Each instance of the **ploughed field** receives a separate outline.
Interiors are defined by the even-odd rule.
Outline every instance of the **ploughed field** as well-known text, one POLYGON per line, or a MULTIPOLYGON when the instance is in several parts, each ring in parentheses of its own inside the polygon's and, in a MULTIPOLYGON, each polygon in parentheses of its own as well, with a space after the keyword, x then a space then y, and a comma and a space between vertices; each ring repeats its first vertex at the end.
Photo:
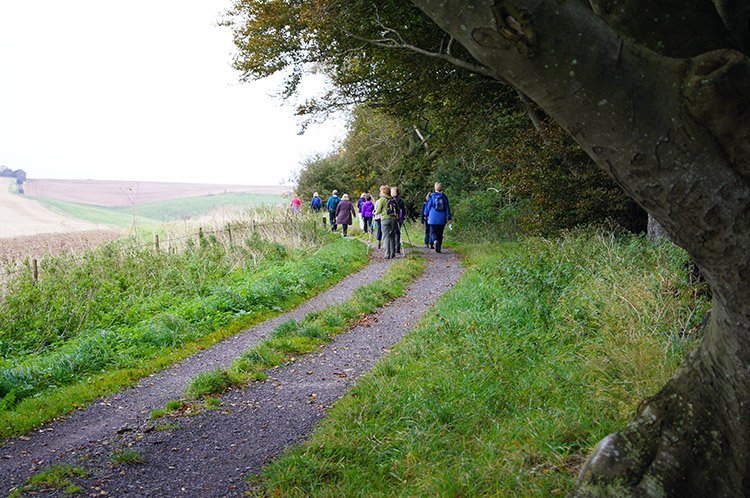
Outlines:
MULTIPOLYGON (((110 227, 70 218, 50 210, 39 203, 22 195, 11 193, 10 189, 16 180, 12 178, 0 178, 0 239, 12 237, 20 237, 46 233, 70 233, 95 230, 106 230, 110 227)), ((6 246, 6 241, 0 240, 0 247, 6 246)))
POLYGON ((26 185, 27 195, 72 202, 110 207, 119 207, 144 204, 174 199, 237 192, 244 192, 254 194, 283 194, 289 192, 290 186, 260 186, 217 184, 203 184, 158 182, 79 180, 29 179, 26 185))
POLYGON ((26 195, 11 193, 15 178, 0 178, 0 262, 4 259, 19 261, 25 258, 38 258, 46 254, 90 248, 121 237, 121 231, 108 225, 93 223, 72 218, 51 210, 29 197, 38 197, 78 203, 110 207, 138 205, 168 200, 234 192, 244 192, 256 194, 282 194, 289 191, 289 187, 279 186, 261 186, 206 184, 82 180, 28 179, 24 187, 26 195))

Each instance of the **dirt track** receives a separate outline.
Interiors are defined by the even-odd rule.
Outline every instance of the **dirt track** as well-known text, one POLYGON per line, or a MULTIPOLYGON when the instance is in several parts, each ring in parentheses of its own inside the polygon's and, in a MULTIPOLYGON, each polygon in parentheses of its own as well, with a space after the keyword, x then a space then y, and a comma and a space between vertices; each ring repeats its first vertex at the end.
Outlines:
MULTIPOLYGON (((337 337, 333 342, 285 367, 273 370, 268 380, 222 396, 222 410, 206 410, 199 415, 179 417, 176 428, 158 431, 148 417, 150 410, 163 407, 167 401, 180 398, 189 379, 198 372, 228 365, 238 354, 260 340, 278 324, 291 318, 299 318, 328 304, 348 299, 354 289, 381 276, 391 261, 380 259, 378 250, 374 260, 368 267, 294 310, 240 334, 159 374, 143 380, 137 387, 92 404, 86 409, 22 438, 7 442, 0 450, 0 489, 7 492, 35 472, 51 463, 68 463, 85 466, 92 476, 86 479, 74 478, 88 496, 177 497, 242 497, 249 488, 243 477, 258 473, 264 464, 306 436, 325 415, 328 408, 342 396, 415 325, 436 300, 456 282, 462 273, 460 261, 447 250, 443 254, 427 253, 430 265, 404 296, 377 311, 369 321, 337 337), (138 465, 113 465, 109 457, 113 450, 122 447, 136 449, 145 457, 145 463, 138 465)), ((62 490, 50 490, 44 496, 66 496, 62 490)))

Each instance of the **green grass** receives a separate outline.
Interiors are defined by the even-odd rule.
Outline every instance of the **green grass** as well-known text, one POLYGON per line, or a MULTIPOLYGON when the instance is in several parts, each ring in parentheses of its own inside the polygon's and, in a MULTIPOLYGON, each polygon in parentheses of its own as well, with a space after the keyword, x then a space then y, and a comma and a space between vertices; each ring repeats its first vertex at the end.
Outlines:
POLYGON ((687 283, 683 251, 668 245, 654 246, 638 236, 617 238, 583 233, 556 240, 528 239, 517 243, 461 246, 469 271, 407 338, 338 404, 309 440, 271 465, 256 483, 258 495, 295 497, 378 496, 387 497, 454 496, 542 497, 566 495, 585 456, 599 439, 623 426, 640 401, 666 383, 696 340, 694 328, 708 306, 705 294, 687 283))
POLYGON ((232 193, 184 198, 139 205, 134 208, 116 208, 116 210, 125 213, 132 213, 134 209, 137 216, 157 220, 161 222, 177 220, 206 214, 220 207, 229 205, 244 208, 256 208, 262 206, 273 206, 286 205, 287 201, 286 197, 277 195, 267 194, 232 193))
POLYGON ((241 384, 243 380, 227 369, 216 368, 217 369, 199 374, 192 379, 185 392, 186 396, 193 398, 198 398, 214 394, 222 393, 230 387, 241 384))
POLYGON ((113 451, 110 456, 111 462, 116 464, 131 465, 143 464, 145 461, 143 454, 140 450, 129 448, 121 448, 113 451))
POLYGON ((90 205, 37 197, 30 197, 63 214, 87 221, 112 225, 125 228, 130 227, 135 223, 140 226, 156 226, 162 223, 205 215, 218 208, 226 206, 232 206, 242 208, 255 208, 263 206, 277 206, 286 204, 286 197, 268 194, 228 193, 215 195, 183 198, 125 207, 110 207, 90 205))
POLYGON ((76 409, 99 396, 118 391, 146 375, 295 305, 332 285, 341 277, 365 264, 368 260, 358 245, 331 235, 327 244, 309 247, 307 251, 292 251, 256 237, 241 247, 228 248, 209 242, 207 247, 181 254, 156 253, 148 250, 120 253, 107 246, 85 254, 74 261, 68 257, 48 260, 45 277, 34 284, 22 275, 8 285, 9 292, 0 305, 0 349, 5 359, 0 368, 0 437, 22 433, 50 419, 76 409), (245 250, 268 255, 251 264, 245 250))
POLYGON ((88 477, 88 473, 83 469, 78 467, 58 465, 52 465, 46 469, 28 478, 25 484, 16 489, 10 493, 9 498, 19 498, 25 496, 31 496, 40 494, 53 489, 64 489, 64 494, 76 494, 81 492, 82 488, 74 484, 70 479, 74 477, 88 477))
POLYGON ((313 351, 321 344, 330 340, 337 334, 349 328, 361 317, 373 312, 379 307, 403 294, 408 284, 421 273, 426 263, 420 253, 410 253, 406 258, 393 262, 386 271, 382 279, 359 287, 348 301, 328 306, 317 312, 310 313, 301 320, 289 320, 281 324, 262 342, 239 356, 228 369, 218 369, 200 374, 193 378, 186 389, 186 397, 198 398, 222 393, 230 387, 265 378, 264 370, 280 365, 292 358, 313 351))
POLYGON ((65 201, 34 197, 29 197, 36 200, 51 209, 64 215, 87 221, 94 223, 112 225, 123 228, 132 226, 135 220, 137 225, 156 225, 161 222, 157 219, 152 219, 136 213, 135 218, 132 209, 128 211, 120 209, 76 203, 65 201))

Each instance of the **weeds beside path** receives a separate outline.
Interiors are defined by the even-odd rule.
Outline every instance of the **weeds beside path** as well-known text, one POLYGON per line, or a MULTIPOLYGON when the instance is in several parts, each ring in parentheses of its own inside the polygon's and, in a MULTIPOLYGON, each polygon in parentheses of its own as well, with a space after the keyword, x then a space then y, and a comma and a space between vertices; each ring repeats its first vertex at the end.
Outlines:
MULTIPOLYGON (((291 318, 298 319, 329 304, 346 300, 357 287, 381 277, 390 261, 376 259, 366 268, 292 311, 281 315, 143 381, 136 387, 102 400, 24 438, 5 443, 0 454, 0 489, 7 491, 22 484, 26 478, 51 464, 71 462, 78 465, 84 456, 91 478, 77 478, 86 494, 106 492, 111 496, 241 496, 248 488, 241 476, 257 473, 265 462, 308 433, 325 414, 327 408, 339 398, 401 338, 422 315, 461 275, 461 266, 452 253, 432 254, 426 270, 402 297, 381 309, 368 321, 339 336, 319 350, 303 357, 286 367, 273 370, 268 380, 224 394, 220 409, 179 417, 173 425, 154 423, 147 418, 151 410, 164 407, 166 402, 182 397, 186 385, 195 374, 229 365, 234 358, 264 337, 279 324, 291 318), (108 460, 114 451, 126 447, 145 462, 126 465, 108 460)), ((47 496, 63 495, 64 490, 50 491, 47 496)))

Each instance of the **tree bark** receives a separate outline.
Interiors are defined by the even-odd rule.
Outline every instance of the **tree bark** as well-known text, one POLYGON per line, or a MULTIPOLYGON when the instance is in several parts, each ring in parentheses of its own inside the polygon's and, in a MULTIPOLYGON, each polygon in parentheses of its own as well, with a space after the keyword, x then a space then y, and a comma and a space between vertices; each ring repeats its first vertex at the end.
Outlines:
POLYGON ((737 50, 714 50, 692 58, 674 59, 656 53, 616 30, 582 2, 549 0, 412 0, 425 13, 465 46, 479 62, 484 63, 539 104, 552 118, 569 131, 598 164, 663 225, 672 240, 685 248, 705 274, 714 295, 713 310, 705 335, 675 377, 653 397, 642 404, 627 428, 600 441, 584 466, 572 496, 590 497, 601 496, 750 496, 750 370, 750 181, 750 60, 737 50))
POLYGON ((653 242, 657 242, 662 239, 666 237, 668 241, 668 236, 664 228, 654 217, 649 214, 647 224, 647 232, 649 239, 653 242))

